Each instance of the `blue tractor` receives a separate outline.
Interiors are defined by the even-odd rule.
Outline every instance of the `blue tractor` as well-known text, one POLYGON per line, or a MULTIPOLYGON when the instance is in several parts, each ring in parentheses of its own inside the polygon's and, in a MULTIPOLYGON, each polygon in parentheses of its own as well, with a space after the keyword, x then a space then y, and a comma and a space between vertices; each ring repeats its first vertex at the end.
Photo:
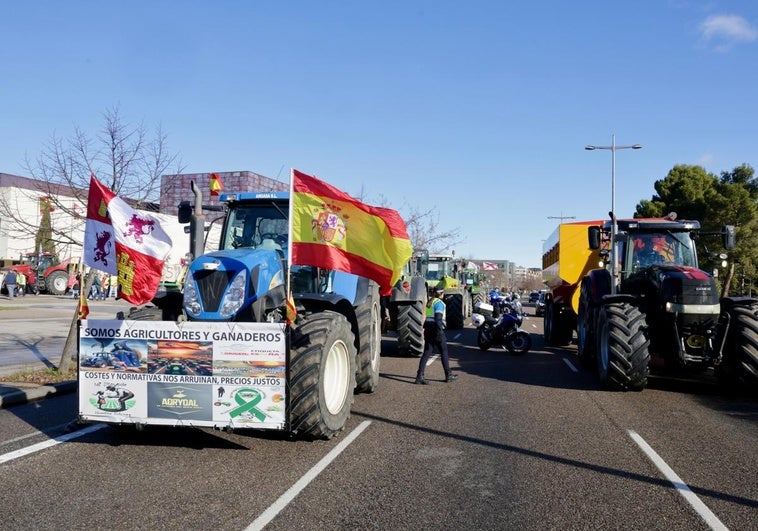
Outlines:
MULTIPOLYGON (((219 322, 282 323, 288 332, 287 378, 289 431, 306 438, 330 438, 342 430, 350 413, 354 392, 373 392, 378 387, 381 337, 381 316, 379 290, 376 282, 351 274, 303 265, 288 267, 289 231, 289 192, 247 192, 220 195, 221 209, 224 213, 218 250, 202 254, 205 225, 200 196, 193 185, 196 199, 194 207, 183 201, 179 209, 179 222, 190 223, 190 244, 194 257, 187 270, 182 293, 156 298, 154 302, 160 318, 219 322), (288 282, 298 317, 288 325, 286 304, 288 282)), ((140 319, 139 308, 128 319, 140 319)))

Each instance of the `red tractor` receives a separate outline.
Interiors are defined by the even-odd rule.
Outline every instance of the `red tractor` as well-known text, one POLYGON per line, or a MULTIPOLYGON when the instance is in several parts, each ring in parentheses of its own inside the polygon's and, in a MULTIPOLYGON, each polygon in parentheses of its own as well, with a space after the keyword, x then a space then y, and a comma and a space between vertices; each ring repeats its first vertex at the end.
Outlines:
POLYGON ((69 274, 70 257, 61 263, 56 255, 46 252, 44 253, 28 253, 20 264, 13 265, 9 268, 26 277, 27 291, 36 294, 41 292, 56 295, 64 295, 73 284, 74 276, 69 274))

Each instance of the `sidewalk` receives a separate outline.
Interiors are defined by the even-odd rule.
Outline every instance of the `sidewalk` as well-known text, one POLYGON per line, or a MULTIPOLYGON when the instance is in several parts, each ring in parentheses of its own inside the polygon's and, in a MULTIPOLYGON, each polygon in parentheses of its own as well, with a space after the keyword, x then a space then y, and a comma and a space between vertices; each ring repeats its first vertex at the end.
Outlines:
MULTIPOLYGON (((77 306, 78 300, 71 297, 46 295, 28 296, 10 300, 5 297, 0 297, 0 325, 4 331, 0 336, 0 408, 8 407, 75 391, 77 387, 77 379, 48 385, 42 385, 31 383, 3 381, 9 376, 23 372, 42 370, 57 366, 60 360, 77 306)), ((89 301, 90 318, 113 319, 118 311, 127 312, 132 305, 124 301, 109 299, 103 301, 89 301)))
POLYGON ((76 391, 78 382, 75 380, 71 380, 50 385, 42 385, 18 382, 4 382, 0 381, 0 409, 16 405, 23 404, 46 398, 52 396, 59 395, 76 391))

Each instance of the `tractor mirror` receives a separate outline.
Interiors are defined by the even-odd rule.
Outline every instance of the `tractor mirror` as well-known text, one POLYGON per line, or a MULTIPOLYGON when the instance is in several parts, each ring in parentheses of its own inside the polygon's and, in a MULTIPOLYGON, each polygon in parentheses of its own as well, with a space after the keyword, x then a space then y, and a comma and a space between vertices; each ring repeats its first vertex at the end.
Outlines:
POLYGON ((192 217, 193 209, 192 204, 188 201, 182 201, 178 206, 178 223, 185 224, 190 222, 192 217))
POLYGON ((601 244, 601 230, 599 226, 589 226, 588 229, 588 236, 589 248, 593 250, 599 249, 601 244))
POLYGON ((736 243, 736 235, 735 226, 727 225, 723 225, 722 231, 723 245, 725 249, 730 250, 734 248, 736 243))

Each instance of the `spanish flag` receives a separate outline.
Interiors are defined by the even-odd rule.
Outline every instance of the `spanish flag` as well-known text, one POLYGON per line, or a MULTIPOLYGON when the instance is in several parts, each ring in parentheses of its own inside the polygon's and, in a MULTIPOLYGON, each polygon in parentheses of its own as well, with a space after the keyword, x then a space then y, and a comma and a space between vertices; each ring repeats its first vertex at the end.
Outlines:
POLYGON ((82 284, 80 282, 80 298, 78 310, 78 320, 86 320, 89 314, 89 309, 86 295, 83 288, 82 284))
POLYGON ((412 254, 412 248, 405 223, 396 210, 366 205, 327 183, 293 169, 291 182, 292 212, 292 265, 308 265, 351 273, 371 279, 377 282, 383 295, 390 293, 392 288, 412 254))
POLYGON ((287 295, 286 306, 286 324, 292 325, 296 321, 297 317, 297 311, 295 302, 293 297, 291 293, 287 295))
POLYGON ((210 196, 219 196, 220 193, 224 188, 220 178, 217 173, 210 173, 210 180, 209 184, 210 188, 210 196))

